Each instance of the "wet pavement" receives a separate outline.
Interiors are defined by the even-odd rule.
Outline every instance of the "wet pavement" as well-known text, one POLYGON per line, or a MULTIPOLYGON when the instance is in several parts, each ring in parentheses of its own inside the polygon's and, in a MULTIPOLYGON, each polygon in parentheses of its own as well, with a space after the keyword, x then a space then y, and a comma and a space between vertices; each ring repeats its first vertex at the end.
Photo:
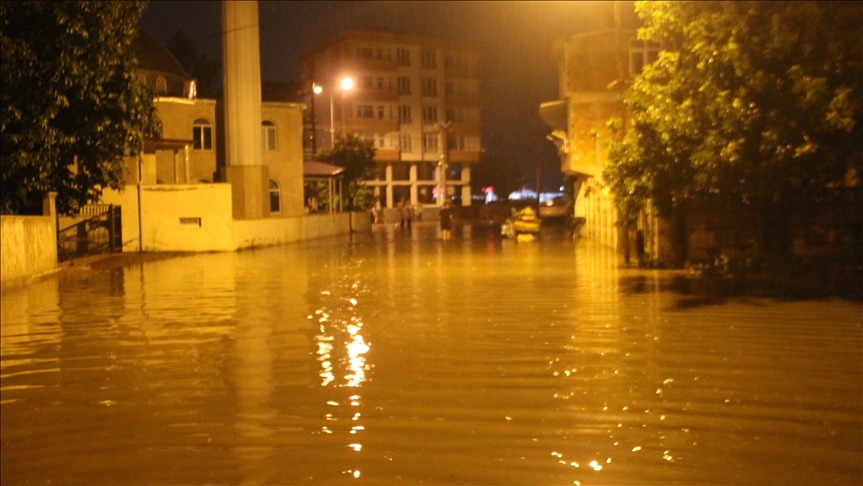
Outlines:
POLYGON ((452 241, 440 241, 436 226, 418 224, 409 232, 382 226, 369 233, 234 253, 214 253, 59 275, 1 294, 0 397, 2 484, 863 484, 863 306, 842 300, 779 301, 740 297, 713 303, 678 293, 667 272, 626 268, 617 256, 588 242, 551 234, 530 243, 503 240, 481 228, 455 229, 452 241))

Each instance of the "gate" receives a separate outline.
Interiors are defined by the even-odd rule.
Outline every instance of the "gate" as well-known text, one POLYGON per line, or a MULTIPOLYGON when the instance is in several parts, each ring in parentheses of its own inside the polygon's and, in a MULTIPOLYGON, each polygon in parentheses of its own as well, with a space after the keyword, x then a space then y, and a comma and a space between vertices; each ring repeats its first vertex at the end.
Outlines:
POLYGON ((58 261, 64 261, 88 255, 122 251, 121 206, 105 205, 85 205, 76 216, 57 216, 58 261))

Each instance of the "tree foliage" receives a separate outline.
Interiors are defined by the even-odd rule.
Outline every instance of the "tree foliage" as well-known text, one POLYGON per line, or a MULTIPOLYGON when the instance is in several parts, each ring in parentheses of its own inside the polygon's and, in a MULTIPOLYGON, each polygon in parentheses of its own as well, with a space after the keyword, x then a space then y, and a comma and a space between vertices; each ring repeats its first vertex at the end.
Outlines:
POLYGON ((133 155, 141 147, 146 136, 157 133, 159 125, 152 102, 152 92, 138 81, 131 43, 137 32, 137 23, 145 7, 145 2, 71 2, 5 1, 0 4, 0 45, 2 49, 0 112, 2 119, 2 213, 25 213, 49 191, 58 191, 58 212, 74 213, 80 206, 98 199, 104 187, 121 188, 124 155, 133 155))
POLYGON ((215 98, 218 93, 218 87, 220 83, 221 61, 214 59, 209 59, 206 54, 198 50, 191 39, 183 31, 179 30, 166 42, 166 47, 174 56, 186 72, 196 80, 198 98, 215 98))
POLYGON ((611 127, 620 136, 610 145, 609 163, 603 175, 614 194, 624 222, 630 225, 649 199, 667 217, 691 200, 712 201, 751 217, 752 226, 740 229, 759 234, 764 248, 782 251, 789 249, 787 226, 792 217, 812 217, 831 208, 845 208, 862 204, 859 185, 847 188, 848 173, 863 174, 863 42, 863 5, 859 2, 637 2, 636 9, 645 24, 638 37, 661 43, 663 49, 657 61, 636 78, 623 97, 632 119, 625 130, 619 119, 611 127))
POLYGON ((344 189, 345 205, 345 210, 365 210, 370 208, 372 203, 372 189, 363 182, 373 177, 375 166, 374 156, 376 151, 372 141, 365 141, 353 134, 345 134, 336 138, 333 150, 318 153, 317 160, 341 167, 345 169, 342 173, 344 189))

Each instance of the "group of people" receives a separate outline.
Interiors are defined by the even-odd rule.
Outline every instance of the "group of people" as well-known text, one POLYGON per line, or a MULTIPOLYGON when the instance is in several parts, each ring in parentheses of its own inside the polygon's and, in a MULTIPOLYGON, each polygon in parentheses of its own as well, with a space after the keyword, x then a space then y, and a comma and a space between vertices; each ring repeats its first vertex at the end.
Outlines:
MULTIPOLYGON (((450 202, 445 202, 444 206, 441 208, 439 220, 442 240, 447 240, 451 238, 452 220, 453 211, 450 202)), ((410 229, 415 215, 413 208, 403 200, 397 204, 400 218, 399 223, 399 227, 403 229, 405 228, 410 229)), ((370 218, 373 224, 380 223, 380 210, 376 205, 371 210, 370 218)))

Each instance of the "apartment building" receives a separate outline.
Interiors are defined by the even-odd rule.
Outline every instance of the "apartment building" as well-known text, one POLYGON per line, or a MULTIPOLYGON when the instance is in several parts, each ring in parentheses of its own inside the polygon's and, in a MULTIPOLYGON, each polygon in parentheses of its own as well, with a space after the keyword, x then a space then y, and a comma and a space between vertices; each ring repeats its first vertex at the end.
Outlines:
POLYGON ((381 207, 393 208, 400 203, 441 205, 445 199, 464 205, 470 205, 470 169, 480 161, 482 127, 480 120, 478 50, 472 46, 424 38, 399 32, 374 30, 370 31, 347 31, 301 55, 304 88, 308 93, 304 147, 307 154, 329 148, 340 133, 352 133, 373 142, 376 149, 377 170, 373 179, 367 181, 381 207), (353 82, 349 90, 341 86, 345 77, 353 82), (320 87, 314 95, 313 87, 320 87))

